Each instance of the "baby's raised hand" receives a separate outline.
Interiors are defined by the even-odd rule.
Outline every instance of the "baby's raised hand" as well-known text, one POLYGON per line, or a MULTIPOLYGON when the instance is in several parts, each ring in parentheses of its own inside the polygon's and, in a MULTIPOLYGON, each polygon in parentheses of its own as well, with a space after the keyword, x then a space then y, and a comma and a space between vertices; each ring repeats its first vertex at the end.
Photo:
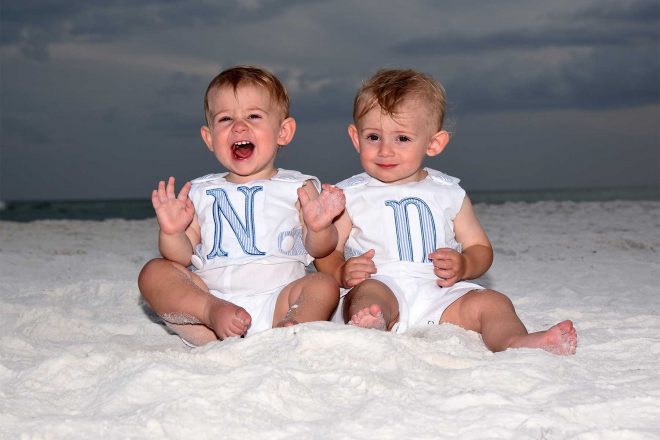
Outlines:
POLYGON ((312 200, 307 192, 304 188, 299 188, 298 193, 304 221, 308 229, 315 232, 321 231, 331 225, 334 219, 341 214, 344 209, 345 203, 345 197, 343 191, 340 189, 328 184, 323 184, 321 193, 316 198, 312 200))
POLYGON ((192 183, 187 182, 182 188, 177 198, 175 194, 174 187, 175 180, 174 177, 169 177, 166 187, 165 181, 160 181, 157 189, 153 190, 151 200, 156 213, 158 222, 161 229, 165 234, 172 234, 184 232, 194 218, 194 209, 192 201, 187 197, 192 183))
POLYGON ((453 249, 447 248, 441 248, 429 254, 429 258, 433 263, 435 275, 440 278, 435 282, 442 287, 449 287, 462 280, 465 273, 465 260, 462 254, 453 249))
POLYGON ((377 270, 373 260, 375 254, 375 250, 371 249, 359 256, 350 258, 345 262, 342 272, 342 286, 348 288, 353 287, 365 280, 371 277, 371 275, 377 272, 377 270))

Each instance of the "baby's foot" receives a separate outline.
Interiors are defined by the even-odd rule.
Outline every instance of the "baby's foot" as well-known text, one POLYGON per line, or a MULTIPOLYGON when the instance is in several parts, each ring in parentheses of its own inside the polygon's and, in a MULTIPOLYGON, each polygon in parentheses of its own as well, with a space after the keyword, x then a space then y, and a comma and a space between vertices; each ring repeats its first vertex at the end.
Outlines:
POLYGON ((251 323, 251 317, 246 310, 230 302, 215 297, 211 299, 208 310, 208 319, 209 327, 215 332, 219 339, 223 339, 234 336, 243 336, 251 323))
POLYGON ((570 320, 565 320, 549 328, 548 330, 529 334, 522 338, 516 345, 516 347, 540 348, 554 354, 561 355, 566 355, 575 354, 577 345, 577 332, 570 320))
POLYGON ((386 323, 382 312, 379 306, 375 304, 365 308, 353 315, 347 325, 352 325, 364 328, 371 328, 379 330, 386 330, 386 323))

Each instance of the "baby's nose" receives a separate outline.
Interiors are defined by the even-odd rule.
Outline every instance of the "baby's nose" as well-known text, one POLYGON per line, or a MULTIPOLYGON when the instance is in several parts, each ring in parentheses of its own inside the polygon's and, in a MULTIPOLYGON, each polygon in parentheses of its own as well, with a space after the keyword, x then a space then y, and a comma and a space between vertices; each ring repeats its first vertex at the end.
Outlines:
POLYGON ((387 156, 392 154, 393 153, 393 149, 391 145, 387 142, 383 142, 380 147, 379 150, 379 154, 382 156, 387 156))
POLYGON ((247 125, 242 121, 238 120, 233 125, 232 129, 236 132, 242 132, 246 130, 247 129, 247 125))

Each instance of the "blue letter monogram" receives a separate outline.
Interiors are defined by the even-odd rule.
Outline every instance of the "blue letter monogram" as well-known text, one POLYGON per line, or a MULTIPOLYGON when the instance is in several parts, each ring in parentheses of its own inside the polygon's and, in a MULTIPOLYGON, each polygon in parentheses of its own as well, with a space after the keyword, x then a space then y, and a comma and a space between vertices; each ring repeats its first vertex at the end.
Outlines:
POLYGON ((418 198, 410 197, 399 201, 389 200, 384 203, 393 209, 394 213, 397 241, 400 260, 413 262, 413 250, 407 206, 410 205, 416 206, 418 212, 423 249, 423 255, 422 262, 429 262, 428 254, 434 251, 436 240, 436 232, 433 217, 430 209, 424 201, 418 198))
POLYGON ((223 250, 221 246, 223 230, 222 225, 222 216, 224 216, 235 234, 241 247, 246 254, 253 255, 264 255, 266 254, 258 249, 255 242, 256 238, 254 220, 254 195, 263 189, 262 185, 251 187, 241 186, 236 189, 245 195, 245 222, 243 223, 238 216, 228 197, 226 192, 221 188, 207 190, 206 194, 214 197, 213 212, 215 227, 214 241, 212 250, 207 256, 208 259, 212 259, 218 256, 228 256, 228 253, 223 250))

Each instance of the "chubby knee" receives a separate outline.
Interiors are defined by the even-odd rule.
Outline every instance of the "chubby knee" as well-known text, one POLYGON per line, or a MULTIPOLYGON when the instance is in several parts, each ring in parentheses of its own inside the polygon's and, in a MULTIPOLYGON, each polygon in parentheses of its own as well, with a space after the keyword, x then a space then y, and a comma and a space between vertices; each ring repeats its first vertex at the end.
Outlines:
POLYGON ((155 269, 164 263, 164 259, 160 258, 154 258, 146 263, 141 270, 138 276, 138 285, 141 291, 145 284, 149 282, 149 279, 153 276, 153 272, 157 270, 155 269))
POLYGON ((322 290, 325 292, 336 294, 337 300, 339 299, 339 286, 336 280, 331 276, 324 273, 316 272, 307 275, 308 281, 314 285, 315 289, 322 290))
POLYGON ((489 289, 481 289, 468 292, 453 303, 444 311, 441 317, 441 322, 451 323, 475 331, 480 332, 480 323, 484 314, 506 310, 514 310, 511 300, 505 295, 499 292, 489 289))
POLYGON ((373 293, 371 292, 380 293, 389 292, 390 290, 386 284, 378 280, 372 279, 366 279, 361 282, 355 286, 350 290, 349 295, 353 296, 365 293, 373 293))
POLYGON ((163 271, 169 271, 173 269, 186 273, 189 270, 186 267, 178 263, 162 258, 154 258, 146 263, 141 270, 138 279, 143 278, 147 278, 153 275, 154 273, 158 275, 163 271))
POLYGON ((138 276, 138 286, 143 295, 147 291, 151 290, 163 282, 165 274, 175 273, 179 272, 183 273, 187 273, 188 271, 185 267, 177 263, 161 258, 154 258, 146 263, 141 270, 138 276))
POLYGON ((348 304, 354 301, 360 301, 365 298, 375 301, 380 300, 380 301, 387 300, 394 298, 394 294, 390 288, 384 283, 378 280, 371 279, 367 279, 354 286, 348 293, 345 302, 348 304))
POLYGON ((514 307, 512 302, 508 296, 504 294, 494 290, 489 289, 485 289, 477 292, 484 294, 481 298, 486 304, 492 307, 503 307, 513 309, 514 307))
POLYGON ((349 291, 345 298, 345 305, 347 306, 355 301, 360 302, 365 300, 378 302, 389 301, 395 296, 391 289, 384 283, 380 281, 372 279, 366 279, 355 286, 349 291))
POLYGON ((138 285, 141 291, 144 285, 149 283, 151 279, 157 276, 158 273, 163 270, 164 266, 172 263, 162 258, 154 258, 146 263, 141 270, 138 276, 138 285))
POLYGON ((331 286, 333 287, 338 286, 338 284, 335 279, 331 276, 327 274, 319 272, 315 272, 308 275, 308 279, 315 283, 331 286))

